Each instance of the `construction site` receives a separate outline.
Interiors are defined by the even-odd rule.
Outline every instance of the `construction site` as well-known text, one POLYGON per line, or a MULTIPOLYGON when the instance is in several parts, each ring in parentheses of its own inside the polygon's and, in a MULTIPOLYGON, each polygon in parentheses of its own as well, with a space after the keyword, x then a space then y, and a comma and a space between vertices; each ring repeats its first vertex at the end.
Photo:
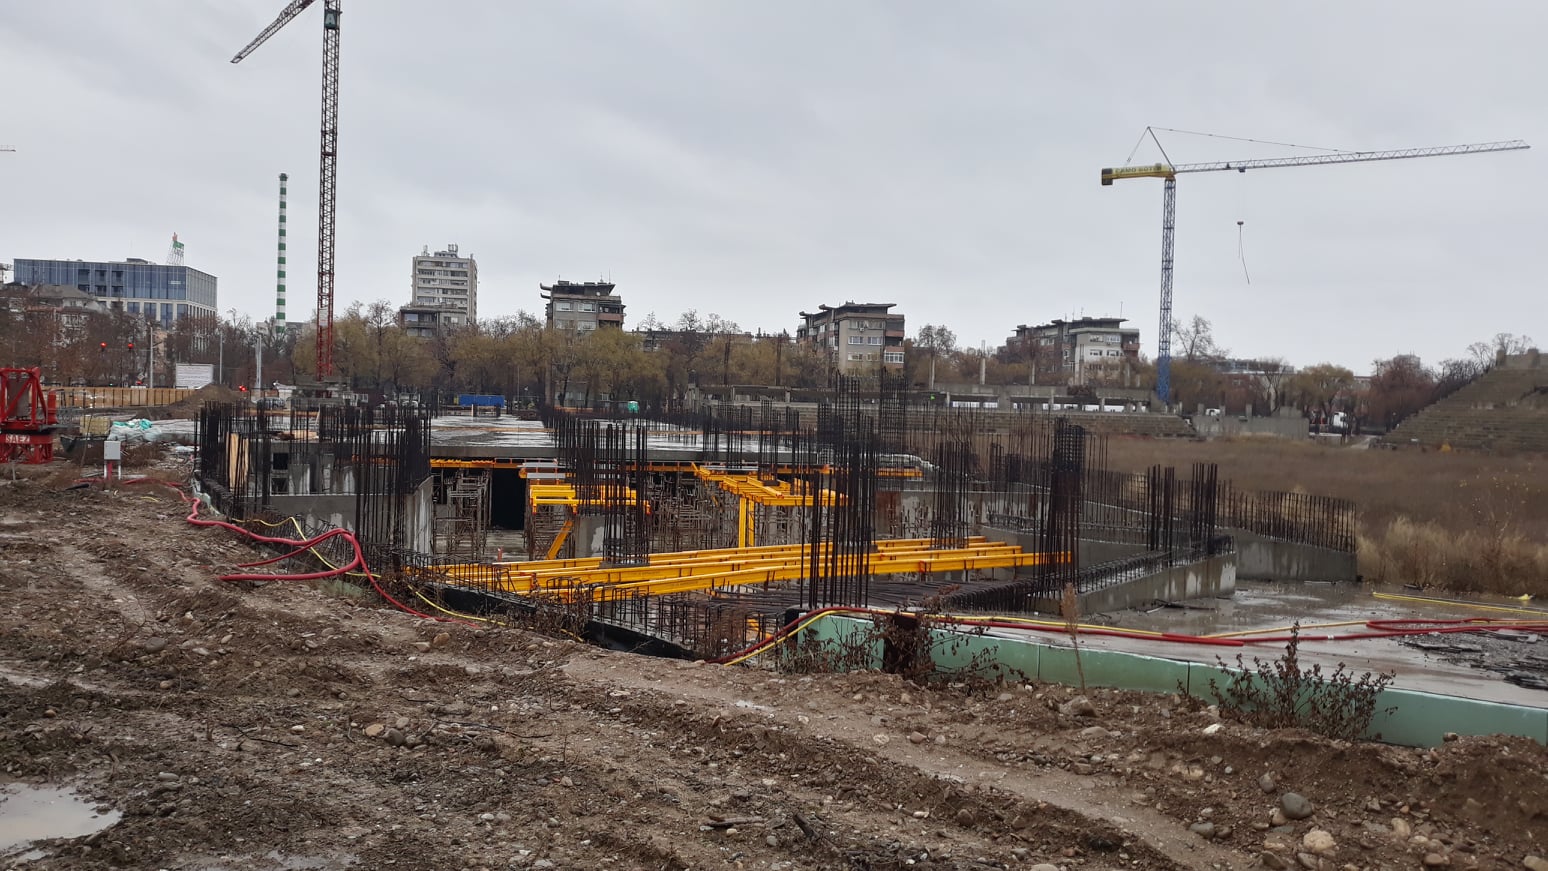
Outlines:
POLYGON ((1548 708, 1525 687, 1442 662, 1437 640, 1502 645, 1522 663, 1543 625, 1527 607, 1483 612, 1352 598, 1303 653, 1309 662, 1399 670, 1377 741, 1356 743, 1241 723, 1207 702, 1220 647, 1275 657, 1285 623, 1324 619, 1294 589, 1354 579, 1354 503, 1324 496, 1237 490, 1208 463, 1129 474, 1107 468, 1108 440, 1066 417, 931 407, 885 380, 850 381, 817 406, 708 405, 680 415, 596 417, 548 407, 526 418, 298 400, 285 407, 213 398, 187 417, 148 424, 170 442, 125 450, 120 465, 89 440, 52 454, 59 413, 37 382, 15 376, 7 432, 40 436, 12 454, 0 491, 0 545, 6 557, 0 760, 18 833, 5 862, 24 868, 881 868, 1516 867, 1541 849, 1548 708), (1241 622, 1145 624, 1146 614, 1217 615, 1235 597, 1241 622))
POLYGON ((720 657, 769 637, 797 611, 831 607, 882 608, 949 607, 1057 614, 1066 587, 1082 602, 1099 595, 1105 609, 1230 594, 1237 570, 1230 530, 1271 532, 1288 545, 1304 545, 1333 570, 1353 550, 1353 505, 1320 497, 1235 492, 1205 464, 1186 471, 1157 467, 1142 475, 1112 473, 1103 464, 1105 441, 1062 417, 993 415, 910 403, 899 383, 851 381, 815 409, 720 405, 667 419, 599 418, 546 408, 540 420, 472 416, 432 419, 414 409, 205 407, 198 423, 198 479, 216 509, 234 518, 297 519, 305 529, 352 528, 372 566, 398 568, 441 602, 480 612, 561 611, 611 643, 654 645, 694 659, 720 657))

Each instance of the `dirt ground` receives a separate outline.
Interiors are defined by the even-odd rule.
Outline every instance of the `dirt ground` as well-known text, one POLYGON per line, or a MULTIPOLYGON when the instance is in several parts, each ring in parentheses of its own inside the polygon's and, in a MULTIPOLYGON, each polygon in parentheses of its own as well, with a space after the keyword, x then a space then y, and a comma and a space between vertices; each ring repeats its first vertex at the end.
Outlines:
POLYGON ((95 869, 798 869, 1521 868, 1548 851, 1548 749, 1524 739, 1465 738, 1432 751, 1344 743, 1223 723, 1170 697, 1095 690, 1086 708, 1064 686, 1019 685, 926 689, 883 674, 801 675, 646 658, 502 627, 474 629, 413 618, 366 596, 341 596, 299 583, 223 584, 216 576, 258 553, 229 532, 190 527, 181 503, 164 488, 65 489, 70 477, 55 470, 0 482, 0 783, 60 784, 123 818, 94 836, 41 842, 0 860, 0 867, 95 869), (1288 791, 1310 800, 1310 817, 1292 820, 1276 810, 1288 791))

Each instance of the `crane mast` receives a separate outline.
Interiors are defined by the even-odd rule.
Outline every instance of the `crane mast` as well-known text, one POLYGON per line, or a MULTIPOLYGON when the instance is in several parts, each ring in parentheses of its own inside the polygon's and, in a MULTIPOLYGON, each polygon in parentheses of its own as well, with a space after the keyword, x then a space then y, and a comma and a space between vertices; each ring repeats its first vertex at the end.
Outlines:
POLYGON ((1375 151, 1343 152, 1307 156, 1186 164, 1161 163, 1101 169, 1101 185, 1108 186, 1119 180, 1138 178, 1159 178, 1163 180, 1162 253, 1160 307, 1157 347, 1157 394, 1163 405, 1170 405, 1170 341, 1173 330, 1172 309, 1175 232, 1176 175, 1191 173, 1310 166, 1396 160, 1519 150, 1531 147, 1523 140, 1511 140, 1484 143, 1375 151))
MULTIPOLYGON (((324 0, 319 198, 316 339, 316 376, 322 382, 333 375, 336 182, 338 135, 339 76, 341 0, 324 0)), ((292 0, 273 22, 236 55, 231 62, 238 63, 311 5, 316 0, 292 0)))

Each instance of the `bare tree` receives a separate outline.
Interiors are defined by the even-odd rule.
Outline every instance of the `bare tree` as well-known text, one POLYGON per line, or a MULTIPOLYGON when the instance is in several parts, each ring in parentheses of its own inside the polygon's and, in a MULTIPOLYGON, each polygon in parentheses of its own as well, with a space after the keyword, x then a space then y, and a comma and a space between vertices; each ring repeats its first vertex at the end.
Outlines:
POLYGON ((1229 355, 1228 350, 1216 344, 1212 331, 1212 325, 1209 320, 1199 315, 1195 315, 1185 324, 1174 325, 1173 332, 1177 342, 1177 352, 1173 355, 1191 362, 1206 362, 1218 360, 1229 355))

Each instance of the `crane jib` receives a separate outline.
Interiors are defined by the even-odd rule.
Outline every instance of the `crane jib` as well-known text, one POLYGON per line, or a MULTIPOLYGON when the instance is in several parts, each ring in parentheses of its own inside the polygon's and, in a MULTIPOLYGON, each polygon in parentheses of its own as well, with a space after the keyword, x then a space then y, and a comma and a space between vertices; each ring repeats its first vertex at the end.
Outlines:
POLYGON ((1175 178, 1175 169, 1167 164, 1158 163, 1149 165, 1114 168, 1102 168, 1101 173, 1101 182, 1103 186, 1110 185, 1117 179, 1150 177, 1155 178, 1175 178))

